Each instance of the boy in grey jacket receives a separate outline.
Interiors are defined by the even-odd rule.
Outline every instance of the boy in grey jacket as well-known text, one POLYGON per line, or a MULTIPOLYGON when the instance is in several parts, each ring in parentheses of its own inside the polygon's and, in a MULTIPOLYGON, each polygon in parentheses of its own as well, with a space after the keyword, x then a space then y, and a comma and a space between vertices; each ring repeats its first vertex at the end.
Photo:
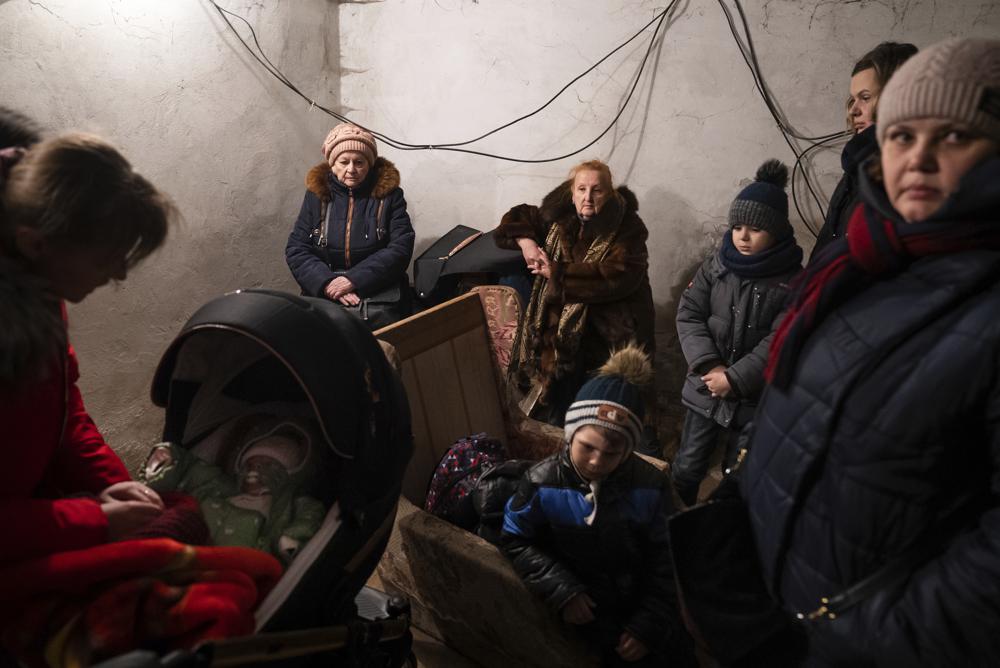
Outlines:
POLYGON ((787 167, 774 159, 766 161, 757 171, 756 180, 741 191, 732 204, 728 215, 729 225, 718 252, 707 258, 681 296, 676 319, 679 340, 689 368, 681 398, 687 410, 679 449, 671 470, 674 485, 683 502, 692 506, 720 436, 727 440, 722 469, 729 469, 737 459, 736 439, 742 426, 750 419, 764 385, 763 373, 771 339, 782 313, 790 281, 800 272, 803 255, 788 219, 787 167))

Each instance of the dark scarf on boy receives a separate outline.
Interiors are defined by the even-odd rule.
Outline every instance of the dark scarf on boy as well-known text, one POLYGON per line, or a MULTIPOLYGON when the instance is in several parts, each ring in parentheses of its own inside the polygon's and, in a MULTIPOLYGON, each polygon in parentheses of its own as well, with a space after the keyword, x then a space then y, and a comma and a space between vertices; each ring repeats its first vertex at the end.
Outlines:
POLYGON ((847 238, 828 245, 799 277, 794 287, 789 310, 774 336, 765 373, 766 380, 779 387, 786 386, 791 379, 798 355, 810 335, 828 313, 875 282, 897 274, 918 258, 975 249, 1000 250, 1000 157, 992 157, 977 165, 964 176, 957 191, 927 220, 914 223, 906 223, 894 209, 881 185, 873 183, 864 165, 858 170, 863 203, 858 205, 849 221, 847 238))
POLYGON ((761 279, 788 273, 801 267, 803 256, 802 248, 797 244, 794 236, 788 236, 763 251, 750 255, 743 255, 736 248, 733 242, 731 229, 723 234, 722 244, 719 253, 719 257, 724 267, 742 279, 761 279))

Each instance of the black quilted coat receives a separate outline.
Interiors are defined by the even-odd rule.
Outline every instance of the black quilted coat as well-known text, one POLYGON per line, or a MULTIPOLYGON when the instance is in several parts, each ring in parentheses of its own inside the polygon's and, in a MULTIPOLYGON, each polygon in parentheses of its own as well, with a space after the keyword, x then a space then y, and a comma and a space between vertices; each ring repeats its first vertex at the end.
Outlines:
POLYGON ((680 626, 667 533, 667 518, 673 508, 668 476, 637 456, 631 454, 601 485, 597 494, 597 511, 590 525, 583 520, 593 507, 584 499, 592 490, 571 465, 566 449, 534 465, 526 474, 517 493, 508 504, 503 529, 503 550, 527 585, 557 611, 579 592, 586 592, 597 604, 597 615, 609 615, 650 648, 661 653, 673 647, 683 647, 687 641, 680 626))
MULTIPOLYGON (((819 607, 821 597, 834 595, 875 572, 931 531, 940 554, 922 559, 902 585, 882 588, 837 618, 810 624, 813 658, 836 666, 998 666, 1000 657, 1000 401, 1000 253, 983 249, 920 257, 896 275, 878 281, 828 314, 803 346, 787 389, 768 388, 755 418, 756 428, 743 482, 766 581, 789 612, 807 612, 819 607)), ((1000 159, 991 159, 967 174, 961 189, 934 218, 1000 225, 1000 159)), ((886 214, 893 213, 884 195, 863 180, 864 199, 886 214)))

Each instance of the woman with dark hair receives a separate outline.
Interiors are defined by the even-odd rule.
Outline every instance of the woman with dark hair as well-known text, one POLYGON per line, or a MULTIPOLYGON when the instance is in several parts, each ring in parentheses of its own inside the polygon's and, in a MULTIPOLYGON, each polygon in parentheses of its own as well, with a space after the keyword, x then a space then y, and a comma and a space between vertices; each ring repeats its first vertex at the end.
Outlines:
POLYGON ((3 447, 4 466, 0 470, 0 523, 4 528, 4 548, 0 554, 0 564, 89 547, 121 538, 160 513, 164 505, 155 492, 133 480, 87 414, 76 382, 79 375, 76 358, 68 342, 64 301, 78 303, 106 282, 125 280, 126 272, 163 244, 174 209, 165 196, 137 172, 117 150, 97 137, 70 133, 26 147, 0 147, 0 313, 5 314, 0 334, 0 423, 4 424, 3 447))
POLYGON ((857 172, 859 166, 879 150, 875 135, 876 108, 879 96, 893 73, 909 58, 917 52, 917 47, 908 43, 882 42, 856 62, 851 72, 850 93, 846 106, 848 130, 855 134, 842 149, 841 162, 844 173, 831 198, 824 223, 819 233, 811 256, 817 256, 821 248, 845 234, 849 216, 859 200, 857 172))
POLYGON ((742 483, 765 580, 778 601, 805 624, 810 639, 810 666, 1000 666, 1000 345, 1000 69, 1000 40, 954 39, 934 45, 901 66, 881 95, 877 136, 882 152, 859 172, 863 204, 850 217, 848 237, 835 242, 806 269, 772 345, 767 372, 770 382, 759 407, 742 483))

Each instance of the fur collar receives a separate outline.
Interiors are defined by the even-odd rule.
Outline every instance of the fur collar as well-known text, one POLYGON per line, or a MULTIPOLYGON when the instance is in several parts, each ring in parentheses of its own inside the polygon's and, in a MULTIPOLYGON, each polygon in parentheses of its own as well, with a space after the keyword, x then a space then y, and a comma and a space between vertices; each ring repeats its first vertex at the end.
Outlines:
MULTIPOLYGON (((378 157, 374 164, 375 177, 371 189, 371 198, 381 199, 400 186, 400 176, 398 170, 392 162, 382 157, 378 157)), ((308 171, 305 180, 305 187, 323 201, 330 201, 331 195, 328 179, 331 173, 330 166, 325 162, 317 165, 308 171)))
POLYGON ((4 314, 4 325, 0 329, 0 386, 8 386, 25 381, 40 380, 49 369, 51 362, 67 345, 66 329, 58 299, 45 290, 42 281, 24 270, 20 264, 12 260, 0 258, 0 313, 4 314))
MULTIPOLYGON (((633 215, 638 212, 638 202, 634 193, 626 186, 618 186, 613 195, 591 222, 595 230, 600 230, 615 226, 621 218, 623 208, 626 216, 633 215)), ((569 218, 576 221, 576 211, 572 198, 572 180, 566 180, 544 197, 540 210, 542 218, 547 222, 562 222, 569 218)))

